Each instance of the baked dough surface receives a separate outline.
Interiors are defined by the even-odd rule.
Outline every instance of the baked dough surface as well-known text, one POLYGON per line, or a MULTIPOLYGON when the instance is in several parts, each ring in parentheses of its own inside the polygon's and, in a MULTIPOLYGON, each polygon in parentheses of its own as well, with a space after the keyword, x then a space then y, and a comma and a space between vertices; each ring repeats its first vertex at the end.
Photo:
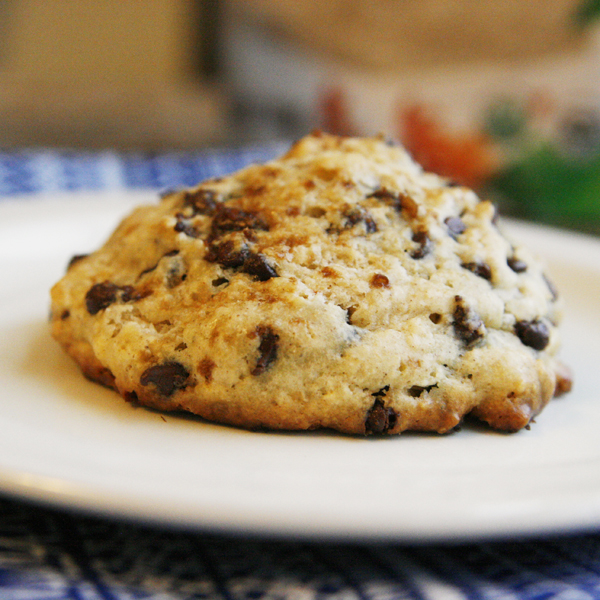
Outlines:
POLYGON ((72 261, 65 276, 52 289, 52 334, 88 377, 117 390, 125 399, 162 410, 186 410, 212 421, 245 427, 294 430, 329 428, 352 434, 393 434, 408 430, 448 432, 468 413, 500 430, 515 431, 529 424, 556 392, 568 391, 571 381, 558 360, 560 301, 540 262, 524 247, 506 238, 491 203, 479 199, 474 192, 422 171, 401 148, 378 138, 342 138, 315 133, 296 142, 285 156, 163 197, 156 205, 139 207, 121 223, 101 249, 72 261))

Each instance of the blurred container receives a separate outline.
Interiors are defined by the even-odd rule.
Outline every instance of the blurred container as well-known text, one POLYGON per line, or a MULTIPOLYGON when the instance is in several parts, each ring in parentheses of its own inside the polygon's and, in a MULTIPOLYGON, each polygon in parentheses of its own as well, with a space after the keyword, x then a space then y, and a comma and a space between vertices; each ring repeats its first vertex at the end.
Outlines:
POLYGON ((0 145, 6 147, 31 146, 57 146, 83 148, 137 148, 151 150, 165 148, 192 148, 222 142, 224 127, 224 97, 219 88, 204 78, 195 66, 203 42, 200 24, 205 17, 202 3, 195 0, 146 0, 142 2, 109 0, 0 0, 0 145))
POLYGON ((381 0, 332 0, 328 2, 281 0, 227 0, 222 38, 225 68, 238 108, 237 134, 248 139, 297 136, 316 126, 343 135, 385 134, 401 141, 423 166, 495 198, 505 213, 557 225, 600 233, 600 31, 596 23, 600 6, 595 0, 381 0))

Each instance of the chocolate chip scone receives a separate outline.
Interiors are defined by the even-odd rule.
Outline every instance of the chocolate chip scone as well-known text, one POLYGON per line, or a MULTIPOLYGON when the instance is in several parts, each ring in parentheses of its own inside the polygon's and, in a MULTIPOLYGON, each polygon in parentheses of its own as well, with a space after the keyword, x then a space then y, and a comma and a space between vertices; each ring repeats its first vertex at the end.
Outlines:
POLYGON ((303 430, 323 427, 354 434, 393 434, 408 430, 448 432, 468 413, 500 430, 515 431, 527 425, 555 394, 568 390, 571 382, 558 361, 560 302, 540 263, 526 249, 503 236, 491 203, 422 169, 400 148, 378 139, 342 138, 317 133, 300 140, 281 158, 261 166, 253 165, 226 177, 206 181, 194 189, 165 195, 157 205, 140 207, 127 216, 100 250, 72 261, 64 278, 52 288, 52 333, 88 377, 116 389, 125 399, 158 409, 190 411, 209 420, 251 428, 303 430))

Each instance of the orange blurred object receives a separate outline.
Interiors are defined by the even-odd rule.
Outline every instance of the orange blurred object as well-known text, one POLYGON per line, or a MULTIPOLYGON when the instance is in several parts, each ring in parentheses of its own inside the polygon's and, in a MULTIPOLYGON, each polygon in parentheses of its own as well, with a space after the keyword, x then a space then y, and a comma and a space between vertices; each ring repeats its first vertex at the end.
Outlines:
POLYGON ((414 159, 427 170, 452 179, 456 183, 474 188, 480 187, 495 170, 495 161, 491 142, 484 133, 455 134, 447 131, 420 105, 413 105, 399 110, 399 135, 403 143, 414 159))

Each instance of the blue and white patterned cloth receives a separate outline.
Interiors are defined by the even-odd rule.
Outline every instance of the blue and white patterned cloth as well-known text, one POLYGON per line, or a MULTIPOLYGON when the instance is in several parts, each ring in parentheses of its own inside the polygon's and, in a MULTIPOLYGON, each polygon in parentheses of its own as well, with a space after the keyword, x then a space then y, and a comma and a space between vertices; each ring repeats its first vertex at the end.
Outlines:
POLYGON ((193 153, 188 152, 150 153, 84 152, 47 150, 26 150, 18 152, 0 151, 0 197, 45 193, 103 190, 174 189, 194 185, 205 179, 236 170, 252 162, 261 162, 279 154, 290 145, 282 142, 263 146, 250 147, 233 150, 215 150, 193 153))
MULTIPOLYGON (((121 522, 32 505, 16 499, 0 498, 0 599, 21 600, 181 600, 185 599, 228 600, 447 600, 472 599, 501 600, 535 599, 586 600, 600 597, 600 532, 549 538, 462 544, 425 544, 414 546, 391 544, 343 543, 238 537, 197 532, 185 532, 121 522)), ((229 172, 251 162, 264 160, 281 152, 283 144, 266 147, 186 153, 142 154, 42 151, 0 152, 0 198, 70 191, 130 189, 174 189, 229 172)))

